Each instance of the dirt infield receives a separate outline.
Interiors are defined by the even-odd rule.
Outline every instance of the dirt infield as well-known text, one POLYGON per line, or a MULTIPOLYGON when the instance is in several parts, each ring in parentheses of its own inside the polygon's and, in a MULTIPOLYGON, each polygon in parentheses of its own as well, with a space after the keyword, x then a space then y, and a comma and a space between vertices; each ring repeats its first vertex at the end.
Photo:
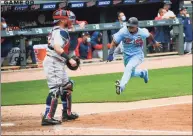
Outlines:
MULTIPOLYGON (((72 109, 80 114, 80 118, 78 120, 70 122, 65 122, 61 125, 44 127, 41 126, 41 115, 46 105, 10 106, 6 106, 2 107, 2 134, 5 135, 65 135, 75 135, 108 134, 112 135, 119 134, 119 135, 128 134, 126 135, 133 134, 135 135, 140 134, 163 134, 188 135, 192 134, 192 96, 184 96, 180 97, 166 98, 161 99, 149 100, 135 102, 125 103, 102 103, 74 104, 72 109)), ((61 105, 59 105, 57 112, 57 117, 60 118, 61 114, 61 105)))
MULTIPOLYGON (((34 105, 12 106, 5 106, 1 107, 2 122, 1 127, 2 131, 2 135, 108 135, 177 135, 192 135, 192 96, 183 96, 179 97, 167 98, 125 103, 95 103, 73 104, 73 111, 80 113, 80 118, 75 121, 62 123, 62 125, 43 127, 41 125, 41 115, 44 111, 46 105, 34 105)), ((153 69, 169 67, 184 66, 192 66, 192 55, 167 57, 152 59, 148 59, 138 68, 145 68, 153 69)), ((123 69, 123 63, 111 63, 113 64, 97 65, 87 66, 83 66, 81 70, 74 73, 70 71, 69 75, 72 76, 88 75, 104 73, 121 72, 123 69), (101 73, 100 69, 104 69, 101 73)), ((39 70, 30 70, 14 72, 8 72, 2 73, 2 82, 12 82, 16 81, 14 77, 20 77, 19 81, 40 79, 44 79, 44 75, 41 69, 39 70)), ((59 119, 61 115, 61 105, 59 105, 56 115, 59 119)))

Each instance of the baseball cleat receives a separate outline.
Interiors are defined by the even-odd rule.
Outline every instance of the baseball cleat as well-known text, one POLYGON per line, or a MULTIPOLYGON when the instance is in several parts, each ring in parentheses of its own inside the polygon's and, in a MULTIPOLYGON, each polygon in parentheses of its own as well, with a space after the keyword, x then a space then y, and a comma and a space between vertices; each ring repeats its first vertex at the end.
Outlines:
POLYGON ((149 79, 148 74, 148 70, 144 70, 143 75, 144 73, 143 79, 144 77, 144 82, 147 83, 148 83, 149 79))
POLYGON ((69 114, 68 116, 67 111, 63 111, 62 114, 62 121, 65 121, 74 120, 80 117, 79 116, 77 113, 73 113, 73 111, 70 116, 69 114))
POLYGON ((47 117, 43 116, 41 125, 43 126, 52 125, 57 125, 62 123, 62 122, 53 118, 49 119, 47 117))
POLYGON ((119 96, 120 95, 122 91, 121 92, 120 81, 118 80, 115 82, 116 92, 119 96))

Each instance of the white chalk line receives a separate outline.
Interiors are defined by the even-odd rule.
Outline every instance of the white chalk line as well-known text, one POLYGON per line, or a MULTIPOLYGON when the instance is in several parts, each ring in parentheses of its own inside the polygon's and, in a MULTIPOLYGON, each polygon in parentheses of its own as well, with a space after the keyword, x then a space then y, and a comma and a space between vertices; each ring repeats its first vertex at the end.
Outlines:
POLYGON ((54 130, 56 131, 67 130, 83 130, 98 131, 109 131, 113 132, 111 131, 120 132, 128 132, 143 133, 157 133, 161 134, 159 133, 179 134, 188 134, 188 135, 192 134, 192 131, 173 131, 157 130, 138 130, 128 129, 124 129, 108 128, 104 128, 90 127, 86 128, 82 127, 66 127, 58 126, 54 126, 54 130))
POLYGON ((1 123, 2 128, 3 127, 7 127, 14 126, 16 125, 13 123, 1 123))

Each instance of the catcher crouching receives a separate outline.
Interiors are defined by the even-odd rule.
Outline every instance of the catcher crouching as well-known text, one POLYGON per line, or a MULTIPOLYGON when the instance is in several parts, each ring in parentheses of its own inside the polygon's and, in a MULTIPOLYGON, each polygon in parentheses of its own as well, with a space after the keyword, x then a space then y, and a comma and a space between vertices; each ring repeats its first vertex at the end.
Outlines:
POLYGON ((43 65, 44 71, 46 75, 48 87, 49 87, 49 93, 46 100, 46 110, 44 115, 42 119, 42 125, 52 125, 61 124, 63 120, 64 121, 70 120, 74 120, 78 118, 77 114, 71 112, 72 98, 72 94, 74 82, 68 78, 67 74, 64 68, 65 64, 66 64, 69 69, 73 70, 77 70, 79 66, 80 62, 79 58, 75 57, 76 56, 71 57, 66 53, 64 48, 69 44, 70 38, 68 30, 69 27, 71 27, 73 21, 75 21, 75 16, 72 11, 64 10, 59 9, 61 10, 57 10, 53 13, 53 17, 55 25, 52 30, 52 31, 49 35, 48 43, 47 55, 44 60, 43 65), (54 116, 57 108, 58 102, 58 98, 61 97, 62 105, 63 105, 62 116, 62 121, 54 119, 54 116))

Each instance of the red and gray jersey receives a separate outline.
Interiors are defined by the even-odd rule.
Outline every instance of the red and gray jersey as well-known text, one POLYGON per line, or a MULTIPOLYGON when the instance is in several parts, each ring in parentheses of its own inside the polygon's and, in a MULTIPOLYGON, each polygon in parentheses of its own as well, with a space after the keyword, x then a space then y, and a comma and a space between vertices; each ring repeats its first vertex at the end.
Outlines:
POLYGON ((48 38, 48 45, 47 54, 51 56, 59 58, 59 59, 64 60, 64 58, 59 55, 54 49, 54 45, 58 45, 62 48, 65 49, 66 46, 68 46, 70 39, 70 37, 67 29, 63 29, 58 26, 54 26, 56 27, 53 27, 52 31, 49 35, 48 38))

